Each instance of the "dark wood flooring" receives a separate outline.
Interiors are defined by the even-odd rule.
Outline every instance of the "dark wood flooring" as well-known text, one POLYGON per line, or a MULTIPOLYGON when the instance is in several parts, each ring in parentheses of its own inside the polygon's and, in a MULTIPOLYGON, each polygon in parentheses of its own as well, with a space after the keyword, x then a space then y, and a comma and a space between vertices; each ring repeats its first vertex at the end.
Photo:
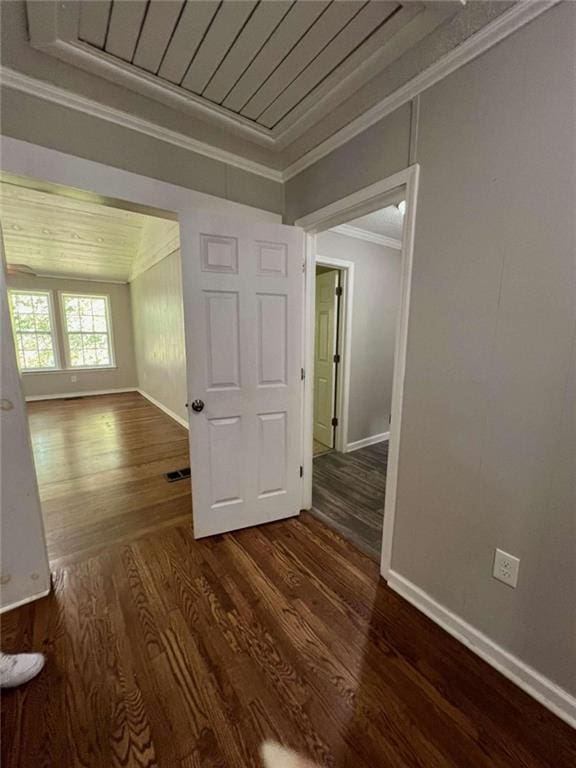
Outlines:
POLYGON ((50 563, 55 566, 81 558, 120 541, 131 541, 138 535, 191 518, 190 479, 168 484, 162 473, 189 466, 188 432, 137 392, 102 396, 28 403, 28 414, 48 545, 50 563))
MULTIPOLYGON (((48 663, 40 676, 22 688, 2 692, 2 768, 96 768, 160 766, 164 768, 241 768, 258 766, 257 748, 264 738, 274 738, 333 768, 575 768, 576 733, 398 596, 379 577, 379 566, 308 513, 296 518, 195 542, 190 521, 169 524, 159 515, 156 530, 134 527, 130 542, 122 531, 118 541, 59 562, 54 568, 54 592, 48 597, 2 616, 3 651, 43 650, 48 663)), ((117 434, 137 432, 131 451, 144 451, 149 443, 147 430, 129 427, 129 416, 120 430, 100 429, 100 418, 94 418, 94 441, 101 453, 118 451, 117 434)), ((69 429, 70 455, 74 459, 74 430, 69 429)), ((158 418, 170 434, 171 420, 162 414, 158 418)), ((136 423, 143 411, 130 405, 136 423)), ((57 452, 54 467, 66 460, 57 452)))
POLYGON ((380 561, 388 447, 387 441, 349 453, 332 452, 324 455, 315 457, 313 461, 313 514, 325 523, 339 532, 372 558, 380 561))

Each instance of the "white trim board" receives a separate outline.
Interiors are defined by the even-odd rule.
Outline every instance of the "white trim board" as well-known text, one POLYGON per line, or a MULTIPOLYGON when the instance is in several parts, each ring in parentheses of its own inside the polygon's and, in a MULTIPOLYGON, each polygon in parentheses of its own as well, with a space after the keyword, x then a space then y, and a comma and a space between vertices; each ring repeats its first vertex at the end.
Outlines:
POLYGON ((517 2, 510 8, 419 74, 282 170, 244 158, 240 155, 224 150, 118 109, 106 106, 93 100, 5 67, 0 70, 2 85, 117 124, 241 169, 280 182, 287 181, 301 172, 427 89, 483 53, 555 5, 560 0, 542 0, 538 2, 517 2))
MULTIPOLYGON (((26 402, 33 402, 47 400, 68 399, 82 397, 86 397, 106 395, 134 392, 139 391, 134 387, 130 387, 128 388, 118 388, 86 391, 82 391, 43 395, 34 395, 25 397, 26 402)), ((69 372, 69 368, 68 370, 62 372, 69 372)))
POLYGON ((387 575, 388 586, 403 597, 437 624, 519 687, 568 724, 576 728, 576 698, 499 645, 461 618, 443 606, 428 594, 391 568, 387 575))
POLYGON ((189 430, 189 423, 166 406, 143 390, 139 388, 134 391, 136 391, 145 398, 152 404, 162 411, 171 418, 186 429, 189 430))
POLYGON ((80 112, 104 120, 187 150, 278 182, 283 182, 283 173, 278 170, 193 138, 177 131, 163 127, 157 124, 119 109, 104 105, 94 100, 71 92, 52 84, 28 76, 4 66, 0 71, 0 80, 2 85, 80 112))
POLYGON ((332 228, 332 231, 354 238, 374 243, 399 250, 403 246, 400 240, 383 235, 364 229, 347 224, 342 224, 332 228))
POLYGON ((368 446, 383 442, 388 441, 390 436, 390 431, 384 433, 376 434, 360 440, 351 442, 346 444, 345 452, 352 452, 368 446))
POLYGON ((0 608, 0 615, 45 597, 51 593, 52 589, 52 583, 50 587, 42 591, 31 596, 27 597, 15 602, 4 606, 0 608))

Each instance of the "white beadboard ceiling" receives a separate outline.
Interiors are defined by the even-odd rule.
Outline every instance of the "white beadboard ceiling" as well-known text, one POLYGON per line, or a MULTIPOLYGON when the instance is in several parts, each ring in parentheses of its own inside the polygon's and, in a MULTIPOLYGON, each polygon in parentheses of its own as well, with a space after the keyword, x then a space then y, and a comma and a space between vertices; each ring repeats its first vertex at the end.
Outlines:
POLYGON ((202 0, 82 0, 65 3, 48 0, 27 2, 31 42, 34 47, 173 107, 223 125, 248 139, 275 148, 330 114, 331 110, 462 7, 458 0, 202 0))
POLYGON ((89 45, 169 83, 267 128, 273 128, 358 48, 369 43, 370 38, 389 23, 406 4, 381 0, 295 0, 222 0, 116 0, 110 1, 82 0, 78 39, 89 45))
POLYGON ((133 274, 135 262, 145 259, 145 269, 158 258, 148 253, 149 243, 154 240, 155 233, 164 234, 167 225, 172 236, 178 237, 178 223, 130 211, 85 201, 58 194, 43 192, 10 183, 2 182, 0 186, 0 216, 8 265, 27 265, 37 274, 59 276, 66 276, 127 282, 133 274))

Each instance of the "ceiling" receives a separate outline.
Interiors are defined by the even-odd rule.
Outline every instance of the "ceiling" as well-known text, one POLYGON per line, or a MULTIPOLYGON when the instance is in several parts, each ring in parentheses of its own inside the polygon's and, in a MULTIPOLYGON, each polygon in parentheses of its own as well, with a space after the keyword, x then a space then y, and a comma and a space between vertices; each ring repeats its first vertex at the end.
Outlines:
POLYGON ((401 240, 402 236, 403 219, 404 217, 396 205, 392 205, 356 219, 346 223, 350 226, 386 237, 401 240))
POLYGON ((31 46, 176 109, 233 130, 238 135, 270 148, 280 149, 316 123, 330 115, 330 111, 418 43, 444 21, 463 9, 460 0, 167 0, 81 0, 67 3, 54 0, 26 3, 31 46))
POLYGON ((130 211, 83 201, 66 196, 38 191, 9 183, 0 182, 0 216, 8 265, 27 265, 37 274, 55 276, 69 276, 125 282, 131 277, 134 261, 140 252, 143 230, 162 225, 163 220, 130 211))

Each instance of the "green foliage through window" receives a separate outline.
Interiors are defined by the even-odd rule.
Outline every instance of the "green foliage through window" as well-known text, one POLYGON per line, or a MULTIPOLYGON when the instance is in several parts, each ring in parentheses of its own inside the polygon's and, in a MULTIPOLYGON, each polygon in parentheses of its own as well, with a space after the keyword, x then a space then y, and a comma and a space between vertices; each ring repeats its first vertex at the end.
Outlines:
POLYGON ((57 367, 52 323, 51 304, 51 296, 49 292, 29 292, 10 290, 10 303, 14 330, 16 350, 20 369, 26 371, 52 369, 57 367))
POLYGON ((108 300, 107 296, 90 296, 63 294, 62 303, 64 318, 64 325, 68 341, 69 367, 95 367, 112 365, 112 360, 109 323, 108 300))

